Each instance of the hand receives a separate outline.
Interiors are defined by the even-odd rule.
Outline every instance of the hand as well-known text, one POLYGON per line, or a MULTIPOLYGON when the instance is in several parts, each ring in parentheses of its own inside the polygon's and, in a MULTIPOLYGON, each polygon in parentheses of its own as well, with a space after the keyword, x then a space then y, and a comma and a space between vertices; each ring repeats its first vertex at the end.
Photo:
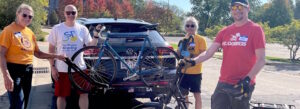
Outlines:
POLYGON ((58 81, 59 75, 56 67, 54 66, 51 67, 51 72, 52 78, 56 81, 58 81))
POLYGON ((69 58, 65 55, 56 55, 55 57, 60 60, 65 61, 66 58, 69 58))
POLYGON ((98 36, 100 32, 101 35, 101 33, 105 27, 103 25, 99 24, 95 27, 95 28, 93 32, 94 36, 98 36))
POLYGON ((248 96, 250 92, 250 84, 251 80, 249 76, 246 77, 238 82, 234 87, 236 88, 240 88, 240 90, 244 97, 248 97, 248 96))
POLYGON ((7 73, 7 75, 3 75, 5 87, 8 91, 12 92, 14 88, 14 84, 12 79, 10 75, 7 73))
POLYGON ((179 62, 179 66, 183 66, 181 67, 186 68, 190 67, 195 66, 196 62, 194 60, 190 59, 180 59, 179 62))
POLYGON ((102 29, 104 26, 100 24, 98 24, 95 29, 98 33, 99 32, 103 30, 102 29))

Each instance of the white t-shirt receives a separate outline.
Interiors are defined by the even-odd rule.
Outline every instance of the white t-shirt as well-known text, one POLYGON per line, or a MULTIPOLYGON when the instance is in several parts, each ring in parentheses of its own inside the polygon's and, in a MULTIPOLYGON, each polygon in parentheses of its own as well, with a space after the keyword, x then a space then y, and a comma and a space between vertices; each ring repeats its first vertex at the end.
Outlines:
MULTIPOLYGON (((82 48, 85 43, 86 45, 93 40, 89 33, 88 29, 84 26, 80 24, 76 23, 75 24, 73 27, 69 27, 64 24, 66 23, 62 23, 58 24, 53 27, 51 32, 48 38, 48 42, 52 45, 56 47, 56 54, 62 55, 66 55, 67 57, 71 58, 75 52, 82 48)), ((68 72, 68 67, 66 63, 60 60, 56 60, 56 61, 55 65, 59 73, 60 72, 68 72)), ((83 70, 84 69, 86 69, 85 63, 83 59, 83 53, 82 53, 78 56, 77 56, 73 62, 83 70)))

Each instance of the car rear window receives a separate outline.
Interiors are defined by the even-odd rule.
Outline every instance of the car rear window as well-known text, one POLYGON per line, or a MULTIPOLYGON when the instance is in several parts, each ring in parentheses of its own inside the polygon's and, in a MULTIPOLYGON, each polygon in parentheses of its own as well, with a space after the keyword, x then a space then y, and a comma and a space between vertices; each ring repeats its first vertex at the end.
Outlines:
MULTIPOLYGON (((140 24, 122 23, 106 23, 102 25, 105 25, 106 29, 104 32, 103 37, 106 37, 106 34, 108 31, 112 33, 143 33, 147 32, 147 29, 143 28, 144 24, 140 24)), ((149 39, 154 43, 156 42, 160 43, 165 41, 163 37, 154 29, 149 31, 149 39)), ((118 39, 111 39, 110 42, 115 42, 115 41, 120 43, 121 42, 125 42, 129 41, 134 42, 145 41, 142 39, 132 39, 120 38, 118 39)), ((87 28, 92 28, 92 26, 94 27, 98 24, 90 24, 85 26, 87 26, 87 28)))
MULTIPOLYGON (((123 23, 106 23, 102 25, 105 25, 106 29, 107 30, 108 30, 113 33, 126 33, 135 32, 139 32, 148 31, 144 28, 141 28, 145 25, 141 24, 137 24, 123 23)), ((98 24, 90 24, 85 26, 89 27, 87 28, 92 28, 96 26, 98 24)))

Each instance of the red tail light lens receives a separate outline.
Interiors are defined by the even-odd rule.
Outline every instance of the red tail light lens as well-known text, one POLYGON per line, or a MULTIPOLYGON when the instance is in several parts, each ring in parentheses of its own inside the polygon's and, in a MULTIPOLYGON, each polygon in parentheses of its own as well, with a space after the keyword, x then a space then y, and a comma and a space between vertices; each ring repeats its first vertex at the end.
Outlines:
POLYGON ((84 53, 84 55, 88 55, 97 54, 99 51, 99 49, 88 49, 90 50, 85 50, 84 53))

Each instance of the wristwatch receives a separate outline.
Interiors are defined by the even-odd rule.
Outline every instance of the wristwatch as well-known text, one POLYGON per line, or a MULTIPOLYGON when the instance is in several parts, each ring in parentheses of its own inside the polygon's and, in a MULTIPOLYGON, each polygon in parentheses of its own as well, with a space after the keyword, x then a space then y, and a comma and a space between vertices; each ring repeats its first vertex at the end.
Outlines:
POLYGON ((100 37, 98 36, 94 36, 94 38, 98 39, 100 37))

